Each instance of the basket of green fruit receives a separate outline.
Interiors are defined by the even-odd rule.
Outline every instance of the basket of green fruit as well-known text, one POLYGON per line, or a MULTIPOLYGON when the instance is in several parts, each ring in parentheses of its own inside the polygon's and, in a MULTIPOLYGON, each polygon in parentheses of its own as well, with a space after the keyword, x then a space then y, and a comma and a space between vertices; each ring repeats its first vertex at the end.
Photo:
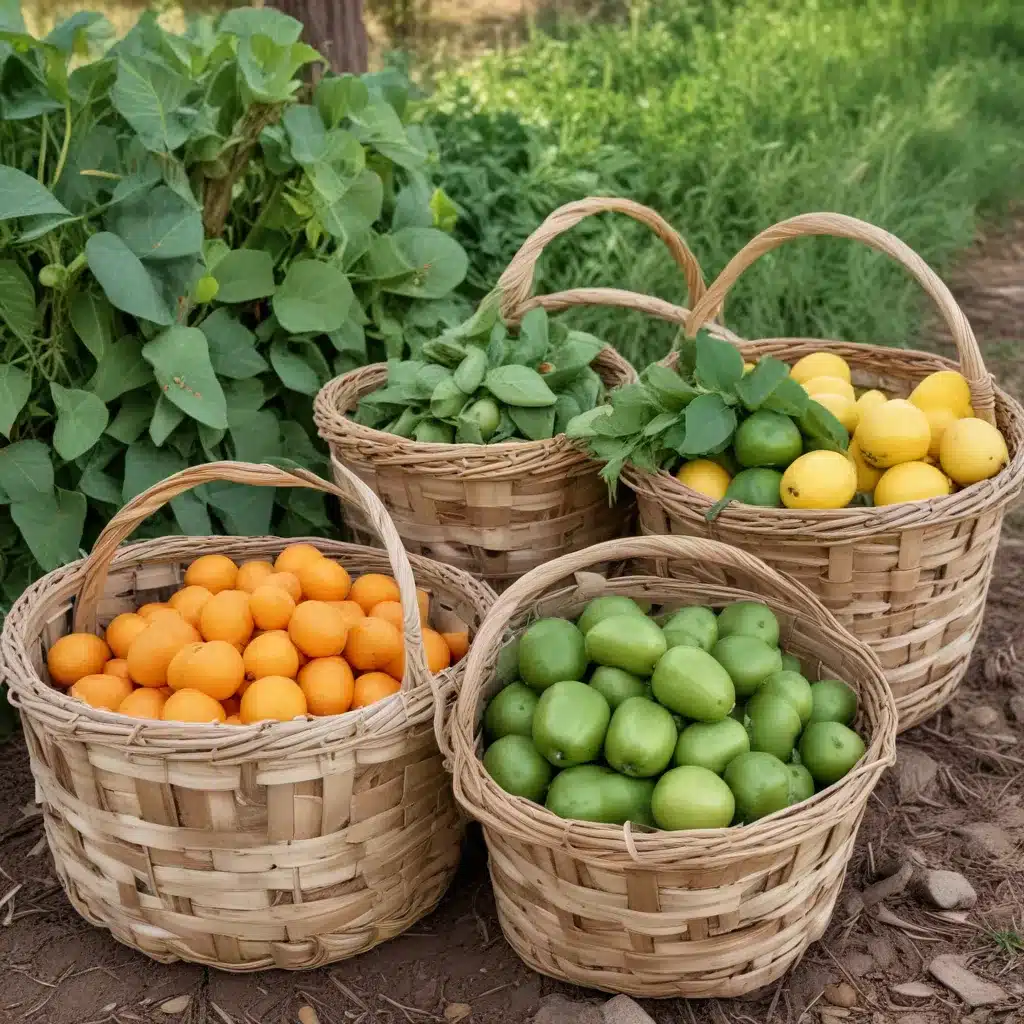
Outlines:
POLYGON ((727 998, 745 994, 782 976, 824 932, 841 886, 869 794, 895 755, 896 709, 879 662, 807 590, 742 550, 708 540, 662 536, 613 541, 562 557, 527 574, 498 598, 476 636, 449 732, 455 799, 483 827, 499 918, 506 938, 523 959, 543 974, 588 987, 646 997, 727 998), (650 564, 665 564, 667 572, 651 576, 650 564))
POLYGON ((1024 485, 1024 407, 994 385, 968 321, 944 283, 906 244, 875 226, 839 214, 815 213, 792 218, 765 230, 741 250, 683 319, 688 339, 664 364, 647 367, 638 383, 619 390, 604 411, 580 417, 567 430, 605 464, 606 479, 621 478, 636 497, 641 532, 712 537, 750 550, 807 586, 854 635, 868 643, 879 657, 898 703, 901 732, 934 714, 951 699, 965 672, 979 634, 1005 510, 1024 485), (901 263, 935 303, 956 344, 958 363, 932 353, 872 345, 795 338, 725 343, 721 329, 707 323, 747 267, 785 242, 820 234, 860 241, 901 263))
MULTIPOLYGON (((498 284, 469 321, 424 344, 412 359, 366 366, 330 381, 316 397, 315 419, 335 462, 357 474, 381 497, 409 550, 467 570, 499 587, 555 556, 622 534, 632 509, 631 497, 611 506, 596 463, 563 433, 569 420, 604 404, 609 389, 637 379, 632 366, 594 336, 565 327, 547 314, 578 304, 672 306, 659 300, 614 289, 596 288, 531 297, 534 268, 546 245, 586 217, 603 212, 623 212, 653 229, 683 270, 695 303, 704 290, 700 269, 682 238, 657 213, 624 199, 591 199, 569 205, 553 213, 522 246, 498 284)), ((356 536, 370 543, 373 534, 357 516, 347 519, 356 536)))

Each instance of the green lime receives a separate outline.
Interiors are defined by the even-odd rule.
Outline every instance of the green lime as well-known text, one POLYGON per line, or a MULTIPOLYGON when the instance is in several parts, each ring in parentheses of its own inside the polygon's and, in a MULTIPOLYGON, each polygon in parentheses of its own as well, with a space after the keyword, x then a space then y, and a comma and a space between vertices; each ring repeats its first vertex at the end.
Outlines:
POLYGON ((607 700, 597 691, 580 681, 558 681, 543 691, 534 714, 532 726, 532 739, 538 750, 555 767, 568 767, 594 760, 600 752, 611 715, 607 700))
POLYGON ((728 673, 732 680, 738 695, 745 698, 751 696, 767 678, 781 670, 781 656, 778 649, 753 636, 734 634, 723 637, 711 650, 711 654, 728 673))
POLYGON ((614 809, 607 807, 604 786, 606 779, 615 773, 603 766, 587 764, 566 769, 556 774, 548 789, 545 808, 563 818, 599 822, 611 822, 610 812, 614 809))
POLYGON ((679 737, 675 750, 673 761, 676 766, 690 765, 702 767, 720 775, 732 759, 742 753, 748 752, 750 748, 747 732, 743 725, 730 716, 720 721, 712 723, 693 723, 684 730, 679 737))
POLYGON ((659 661, 652 677, 652 691, 656 700, 672 711, 692 720, 712 722, 726 718, 735 702, 735 688, 727 672, 711 655, 699 648, 683 646, 669 649, 659 661))
POLYGON ((718 638, 717 618, 710 608, 694 606, 679 610, 669 618, 662 628, 669 647, 680 646, 695 646, 707 651, 711 650, 718 638))
POLYGON ((736 634, 756 637, 773 647, 777 647, 779 639, 779 624, 774 614, 768 606, 760 602, 740 601, 729 605, 723 608, 718 617, 718 628, 720 637, 736 634))
POLYGON ((649 687, 646 681, 637 676, 615 667, 602 665, 595 669, 589 681, 590 685, 605 697, 613 711, 624 701, 632 697, 649 697, 649 687))
POLYGON ((586 636, 585 647, 586 656, 597 664, 620 668, 637 676, 649 676, 660 658, 667 649, 666 639, 662 631, 652 619, 634 614, 626 614, 603 619, 590 629, 586 636))
POLYGON ((769 753, 785 762, 789 761, 801 728, 800 716, 788 699, 772 693, 759 692, 747 703, 747 713, 749 721, 747 728, 751 750, 769 753))
POLYGON ((783 669, 770 676, 762 683, 757 692, 774 694, 785 699, 792 705, 799 715, 802 727, 806 725, 810 719, 813 705, 813 696, 810 684, 800 673, 783 669))
POLYGON ((672 831, 729 827, 735 812, 735 800, 729 787, 714 773, 702 767, 687 765, 671 769, 661 776, 654 789, 651 804, 654 821, 660 828, 672 831))
POLYGON ((834 721, 848 726, 855 719, 858 707, 858 700, 856 692, 846 684, 838 680, 832 679, 811 683, 812 709, 809 722, 834 721))
POLYGON ((516 681, 503 688, 488 704, 484 718, 485 733, 494 740, 509 735, 532 736, 532 722, 538 699, 536 692, 521 682, 516 681))
POLYGON ((651 811, 651 800, 655 785, 655 780, 646 778, 634 778, 615 772, 610 772, 599 781, 608 822, 615 824, 623 824, 627 821, 652 827, 655 823, 651 811))
POLYGON ((494 400, 489 398, 481 398, 470 405, 461 412, 460 417, 470 420, 476 424, 484 441, 487 442, 495 432, 500 422, 500 408, 494 400))
POLYGON ((724 778, 735 798, 738 815, 742 821, 749 823, 786 807, 789 800, 790 775, 787 765, 771 754, 753 751, 735 757, 726 768, 724 778))
POLYGON ((581 680, 587 668, 587 659, 583 634, 572 622, 559 618, 547 618, 536 621, 525 631, 520 640, 518 656, 520 678, 535 690, 543 690, 559 680, 581 680))
POLYGON ((499 738, 486 749, 483 759, 484 767, 498 785, 508 793, 537 802, 542 802, 553 774, 551 766, 537 750, 529 737, 511 734, 499 738))
POLYGON ((766 467, 785 468, 803 453, 803 443, 800 430, 791 418, 781 413, 765 410, 758 410, 745 419, 736 430, 733 443, 734 454, 740 465, 746 467, 766 467))
POLYGON ((734 477, 728 488, 727 497, 743 504, 765 507, 782 507, 781 491, 782 473, 774 469, 762 468, 744 469, 734 477))
POLYGON ((815 790, 814 780, 809 771, 801 765, 791 764, 787 766, 790 775, 789 806, 811 798, 814 794, 815 790))
POLYGON ((637 603, 630 598, 620 595, 606 595, 594 599, 589 602, 579 617, 576 624, 580 631, 585 635, 599 622, 610 617, 629 614, 644 615, 637 603))
POLYGON ((802 763, 810 773, 818 786, 826 787, 842 779, 854 766, 865 753, 866 747, 860 736, 848 727, 836 721, 819 721, 810 723, 801 738, 799 749, 802 763))
POLYGON ((627 776, 645 778, 657 775, 670 763, 677 740, 677 730, 670 713, 664 706, 640 696, 627 699, 613 713, 604 741, 604 758, 612 768, 627 776))
POLYGON ((801 662, 795 655, 785 652, 782 653, 783 665, 783 670, 788 671, 792 671, 803 675, 803 670, 801 662))

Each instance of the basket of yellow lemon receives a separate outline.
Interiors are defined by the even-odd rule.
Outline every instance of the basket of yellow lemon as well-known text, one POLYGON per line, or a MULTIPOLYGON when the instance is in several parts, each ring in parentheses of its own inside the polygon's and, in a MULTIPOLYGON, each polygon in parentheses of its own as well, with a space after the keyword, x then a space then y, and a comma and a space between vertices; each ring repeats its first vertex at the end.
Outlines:
POLYGON ((1024 408, 993 384, 968 321, 943 282, 906 244, 870 224, 837 214, 816 213, 794 217, 760 233, 735 256, 686 319, 686 341, 670 360, 646 370, 638 386, 652 394, 657 421, 634 416, 644 396, 626 391, 605 421, 569 427, 569 434, 584 437, 593 455, 619 461, 622 478, 637 495, 640 526, 644 532, 713 537, 750 550, 807 586, 854 635, 868 643, 880 659, 896 697, 903 730, 930 716, 949 700, 965 672, 981 624, 1004 512, 1024 483, 1024 408), (790 239, 827 234, 862 242, 900 262, 934 301, 957 346, 958 363, 931 353, 812 339, 737 341, 738 354, 705 328, 745 268, 790 239), (624 453, 621 436, 637 426, 641 441, 624 453))
POLYGON ((28 588, 7 614, 0 643, 3 674, 21 716, 56 871, 75 909, 122 942, 160 961, 189 960, 231 971, 312 968, 356 954, 404 931, 433 908, 446 889, 459 860, 462 827, 434 736, 461 677, 469 639, 496 595, 467 573, 406 553, 380 501, 361 481, 342 470, 333 486, 305 470, 216 462, 182 471, 124 505, 100 535, 89 558, 54 571, 28 588), (384 550, 325 540, 290 542, 271 537, 171 537, 118 547, 147 517, 192 487, 221 484, 313 488, 355 505, 380 536, 384 550))

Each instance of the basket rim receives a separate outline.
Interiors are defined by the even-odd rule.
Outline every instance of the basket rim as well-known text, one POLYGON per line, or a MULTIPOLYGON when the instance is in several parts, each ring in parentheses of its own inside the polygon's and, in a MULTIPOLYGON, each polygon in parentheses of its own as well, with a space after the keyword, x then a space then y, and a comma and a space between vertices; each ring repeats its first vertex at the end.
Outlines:
MULTIPOLYGON (((682 484, 667 470, 650 473, 626 464, 620 477, 632 491, 657 501, 671 500, 674 510, 684 511, 705 524, 708 530, 727 528, 741 529, 746 533, 769 534, 776 543, 801 542, 803 534, 816 529, 827 532, 839 544, 893 530, 934 525, 973 517, 1011 502, 1024 486, 1024 407, 1013 396, 993 386, 996 410, 1015 430, 1005 439, 1012 456, 1004 469, 991 478, 966 487, 947 496, 888 506, 811 510, 750 506, 737 503, 727 505, 712 523, 704 517, 715 502, 682 484)), ((877 368, 880 357, 927 360, 930 364, 959 370, 959 364, 943 356, 919 350, 901 349, 863 343, 828 341, 806 338, 781 338, 739 342, 740 352, 745 355, 782 350, 795 346, 812 347, 838 353, 855 363, 869 362, 877 368)), ((675 353, 670 353, 661 363, 673 367, 675 353)))
MULTIPOLYGON (((433 687, 423 681, 365 707, 329 717, 306 716, 287 722, 267 721, 248 725, 189 723, 133 718, 87 705, 48 683, 33 667, 29 649, 38 641, 42 616, 74 603, 88 559, 82 558, 45 574, 25 589, 10 609, 0 633, 0 665, 13 703, 33 719, 45 719, 46 727, 75 734, 80 740, 120 746, 136 753, 182 760, 246 761, 318 748, 328 755, 341 743, 396 733, 434 718, 438 725, 446 709, 435 698, 433 687)), ((383 549, 312 536, 292 538, 275 537, 190 536, 184 539, 190 544, 190 556, 156 557, 166 548, 168 537, 121 545, 112 561, 111 572, 138 570, 147 564, 182 565, 199 553, 228 553, 245 544, 253 556, 258 546, 272 551, 290 544, 311 543, 330 557, 368 557, 387 566, 389 554, 383 549)), ((408 554, 409 562, 431 589, 455 591, 455 584, 445 585, 444 576, 454 576, 460 589, 480 612, 480 619, 498 596, 488 584, 467 572, 420 555, 408 554)), ((464 659, 433 677, 444 704, 450 703, 466 667, 464 659)))
MULTIPOLYGON (((896 761, 897 715, 895 701, 878 658, 868 646, 854 637, 805 587, 741 549, 712 540, 663 536, 605 542, 563 557, 531 571, 504 593, 490 610, 473 649, 449 724, 454 792, 459 804, 488 831, 567 853, 613 868, 652 868, 678 864, 685 851, 687 866, 726 863, 791 845, 793 835, 828 828, 859 810, 884 770, 896 761), (717 564, 743 568, 761 583, 777 584, 795 611, 812 616, 830 638, 830 646, 860 666, 861 692, 868 686, 878 711, 862 761, 845 777, 813 797, 750 824, 717 829, 676 831, 635 829, 628 823, 622 826, 562 819, 539 804, 506 793, 491 779, 476 752, 483 688, 492 669, 488 664, 519 630, 511 631, 507 622, 536 604, 541 595, 548 595, 566 579, 585 559, 591 565, 643 557, 688 559, 687 551, 712 551, 717 564), (470 776, 480 796, 468 794, 464 782, 470 776), (653 554, 632 556, 621 551, 641 547, 653 554), (500 628, 496 646, 490 634, 500 628), (485 652, 480 641, 491 644, 485 652)), ((665 582, 665 578, 647 573, 619 578, 621 582, 641 587, 644 581, 665 582)), ((762 597, 769 605, 782 603, 777 591, 773 597, 762 597)), ((735 584, 721 588, 743 593, 735 584)))
MULTIPOLYGON (((386 456, 375 452, 375 464, 411 463, 423 470, 438 469, 448 474, 463 475, 472 468, 469 464, 532 460, 536 461, 546 456, 574 457, 572 461, 589 462, 594 460, 562 433, 541 441, 517 440, 488 444, 421 442, 356 423, 341 410, 354 408, 355 400, 377 389, 387 378, 387 363, 375 363, 354 369, 327 382, 314 398, 314 418, 320 435, 332 449, 346 445, 358 448, 360 444, 386 445, 393 453, 386 456)), ((610 345, 606 345, 591 364, 600 373, 606 384, 615 387, 638 380, 636 369, 610 345)))

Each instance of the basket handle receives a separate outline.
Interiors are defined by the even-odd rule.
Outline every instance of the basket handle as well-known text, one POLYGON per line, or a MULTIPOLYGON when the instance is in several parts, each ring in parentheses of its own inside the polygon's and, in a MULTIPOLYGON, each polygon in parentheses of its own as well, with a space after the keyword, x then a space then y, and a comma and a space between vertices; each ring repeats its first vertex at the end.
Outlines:
POLYGON ((917 281, 932 299, 950 330, 957 349, 961 369, 970 386, 973 406, 978 417, 994 425, 994 387, 970 324, 946 285, 919 255, 897 237, 870 223, 843 214, 819 212, 799 215, 780 222, 759 233, 737 253, 694 306, 686 326, 686 337, 691 338, 710 320, 742 273, 762 256, 793 239, 812 236, 834 236, 862 242, 899 262, 917 281))
POLYGON ((414 575, 405 550, 393 522, 378 498, 368 486, 343 466, 336 467, 340 482, 329 483, 310 471, 299 468, 287 470, 270 465, 222 461, 187 468, 161 481, 128 502, 117 512, 100 534, 83 567, 83 581, 75 603, 74 626, 75 631, 93 631, 97 624, 97 609, 116 550, 144 520, 176 497, 200 485, 215 482, 228 482, 266 487, 301 487, 329 494, 361 510, 382 541, 400 590, 406 642, 406 667, 401 687, 406 691, 426 680, 434 688, 433 677, 427 668, 422 639, 414 575))
MULTIPOLYGON (((466 659, 465 680, 475 679, 483 673, 488 652, 496 649, 516 612, 542 596, 550 586, 560 580, 604 562, 651 558, 707 562, 713 565, 738 570, 760 579, 775 594, 794 608, 819 621, 823 628, 835 633, 848 633, 818 599, 787 577, 756 557, 738 548, 710 539, 664 535, 653 535, 609 540, 560 557, 528 572, 502 593, 491 608, 477 633, 466 659)), ((465 684, 459 693, 457 709, 450 719, 450 731, 460 731, 461 743, 452 743, 455 771, 465 756, 474 750, 474 737, 466 727, 475 721, 475 696, 465 684)), ((895 757, 895 731, 882 754, 889 764, 895 757)), ((896 709, 890 692, 888 709, 895 723, 896 709)), ((874 654, 866 651, 867 656, 878 665, 874 654)))
POLYGON ((539 307, 554 312, 581 305, 597 305, 633 309, 682 325, 686 323, 686 310, 661 299, 616 288, 580 288, 542 296, 531 296, 537 261, 548 244, 587 217, 606 212, 622 213, 647 226, 665 243, 684 275, 691 305, 696 303, 706 291, 703 275, 698 262, 682 237, 665 219, 652 209, 628 199, 609 197, 591 197, 566 204, 556 210, 527 238, 500 277, 498 285, 501 295, 501 315, 506 324, 517 325, 528 310, 539 307))

